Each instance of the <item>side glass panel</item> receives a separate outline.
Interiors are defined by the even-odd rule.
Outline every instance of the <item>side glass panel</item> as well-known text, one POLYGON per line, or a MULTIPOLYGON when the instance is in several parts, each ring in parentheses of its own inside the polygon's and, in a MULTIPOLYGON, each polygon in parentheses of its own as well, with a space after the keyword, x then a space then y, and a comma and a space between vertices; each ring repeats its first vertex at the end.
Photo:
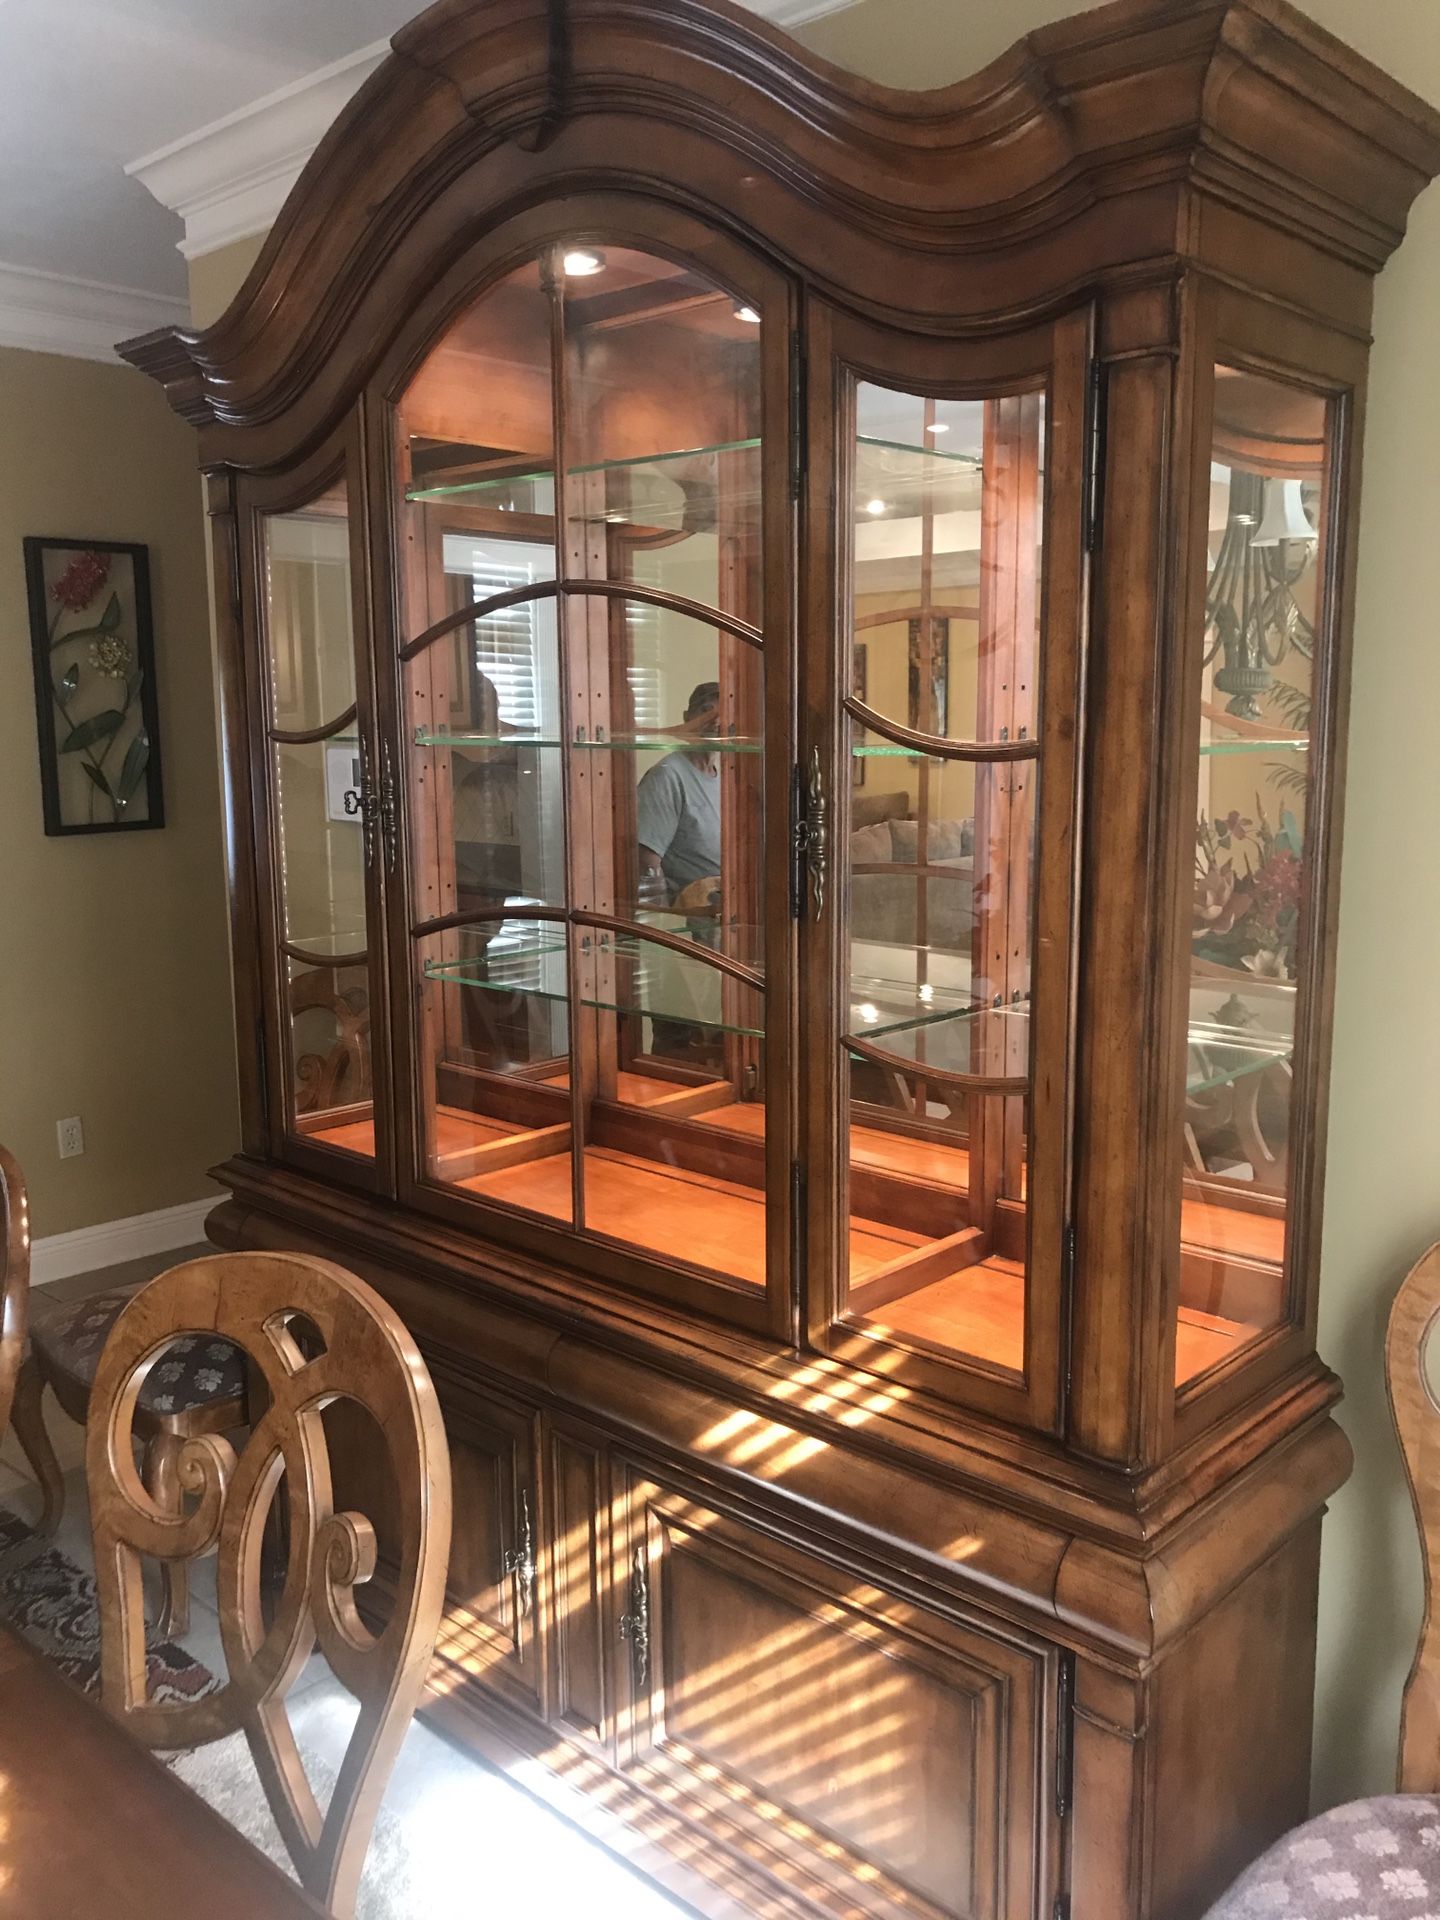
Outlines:
POLYGON ((413 918, 431 1180, 758 1291, 766 1284, 763 884, 760 315, 687 267, 626 248, 557 248, 486 292, 431 353, 399 406, 408 561, 403 659, 412 749, 406 788, 414 878, 413 918))
POLYGON ((1289 1316, 1286 1264, 1290 1171, 1299 1108, 1294 1099, 1293 1054, 1306 967, 1307 803, 1312 765, 1310 728, 1318 649, 1326 629, 1323 602, 1328 402, 1266 377, 1223 366, 1217 369, 1209 515, 1209 550, 1195 796, 1195 860, 1182 1141, 1181 1270, 1176 1379, 1183 1386, 1289 1316))
POLYGON ((1024 1372, 1027 1120, 1034 852, 1039 766, 1037 731, 1045 405, 1040 393, 981 400, 923 398, 860 381, 855 389, 848 827, 848 1000, 841 1042, 848 1064, 850 1254, 847 1320, 869 1334, 916 1350, 958 1354, 1013 1376, 1024 1372))
POLYGON ((348 499, 343 481, 303 510, 266 516, 262 524, 266 637, 269 669, 269 742, 282 941, 281 988, 286 998, 283 1043, 287 1066, 285 1101, 286 1131, 343 1152, 373 1158, 375 1149, 370 1051, 370 1015, 360 737, 358 731, 348 499))

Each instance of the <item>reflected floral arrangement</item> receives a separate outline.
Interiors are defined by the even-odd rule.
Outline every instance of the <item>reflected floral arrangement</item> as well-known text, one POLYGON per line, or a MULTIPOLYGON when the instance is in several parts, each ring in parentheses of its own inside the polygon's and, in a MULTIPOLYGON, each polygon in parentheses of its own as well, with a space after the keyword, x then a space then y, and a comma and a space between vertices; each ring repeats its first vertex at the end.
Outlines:
POLYGON ((1282 806, 1278 825, 1272 825, 1257 795, 1255 818, 1233 811, 1214 821, 1202 813, 1197 824, 1193 930, 1194 953, 1200 958, 1261 977, 1287 981, 1295 979, 1303 896, 1303 837, 1297 815, 1282 806))

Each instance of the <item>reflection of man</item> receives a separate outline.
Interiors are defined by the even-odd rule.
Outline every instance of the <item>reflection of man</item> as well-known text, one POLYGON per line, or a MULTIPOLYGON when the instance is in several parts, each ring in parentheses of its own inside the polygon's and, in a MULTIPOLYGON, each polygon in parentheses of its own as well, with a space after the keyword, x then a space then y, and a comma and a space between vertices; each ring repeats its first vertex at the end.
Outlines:
MULTIPOLYGON (((701 747, 670 752, 645 774, 637 787, 637 833, 640 869, 640 898, 645 904, 665 906, 697 882, 720 875, 721 829, 719 765, 716 754, 701 747)), ((717 733, 721 689, 713 681, 694 688, 684 715, 685 731, 701 738, 717 733)))

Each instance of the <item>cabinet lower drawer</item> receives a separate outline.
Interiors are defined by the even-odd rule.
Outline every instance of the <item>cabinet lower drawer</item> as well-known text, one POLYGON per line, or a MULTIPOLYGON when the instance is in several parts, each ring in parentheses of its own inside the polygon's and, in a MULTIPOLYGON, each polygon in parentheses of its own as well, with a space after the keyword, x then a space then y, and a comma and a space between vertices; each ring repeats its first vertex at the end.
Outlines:
POLYGON ((625 1477, 624 1631, 628 1656, 618 1760, 631 1779, 667 1798, 683 1797, 717 1838, 725 1838, 825 1911, 868 1916, 932 1914, 951 1920, 1027 1920, 1040 1909, 1048 1810, 1037 1802, 1048 1746, 1058 1656, 1043 1644, 929 1613, 632 1473, 625 1477))

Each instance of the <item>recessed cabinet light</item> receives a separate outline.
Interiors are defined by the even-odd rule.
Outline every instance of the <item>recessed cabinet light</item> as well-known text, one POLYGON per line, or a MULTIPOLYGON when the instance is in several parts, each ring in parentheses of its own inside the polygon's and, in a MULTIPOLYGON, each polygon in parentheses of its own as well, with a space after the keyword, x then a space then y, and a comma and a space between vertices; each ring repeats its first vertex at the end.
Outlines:
POLYGON ((750 305, 740 305, 734 311, 734 317, 738 320, 747 324, 756 325, 761 324, 762 315, 750 305))
POLYGON ((883 515, 887 510, 887 504, 883 499, 873 498, 866 503, 866 512, 873 516, 883 515))
POLYGON ((566 249, 562 257, 563 271, 567 278, 591 277, 603 271, 605 264, 605 255, 598 250, 585 248, 566 249))

